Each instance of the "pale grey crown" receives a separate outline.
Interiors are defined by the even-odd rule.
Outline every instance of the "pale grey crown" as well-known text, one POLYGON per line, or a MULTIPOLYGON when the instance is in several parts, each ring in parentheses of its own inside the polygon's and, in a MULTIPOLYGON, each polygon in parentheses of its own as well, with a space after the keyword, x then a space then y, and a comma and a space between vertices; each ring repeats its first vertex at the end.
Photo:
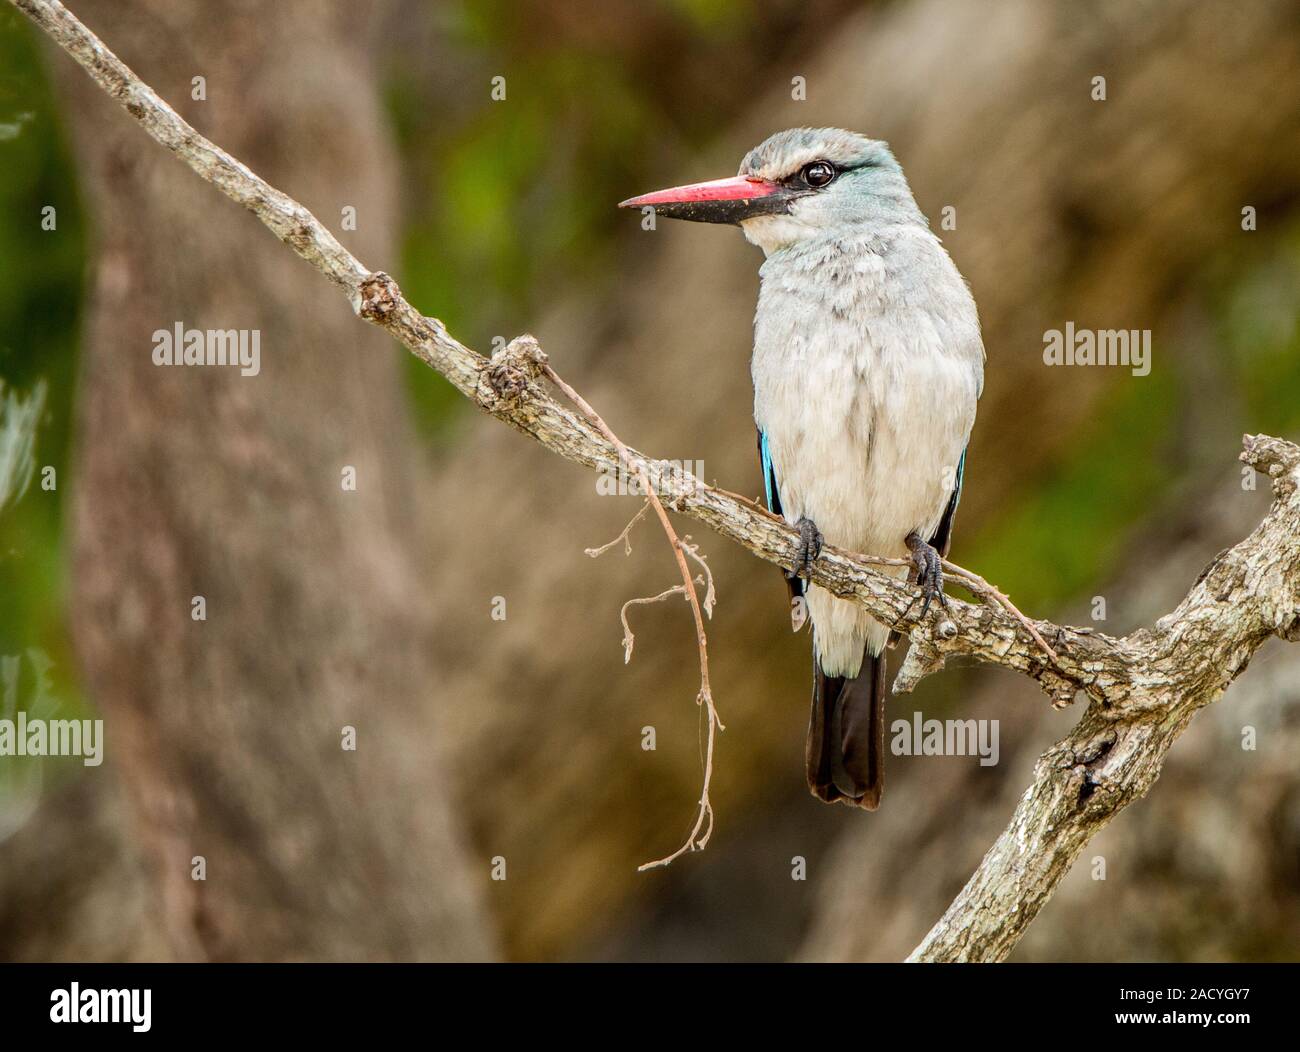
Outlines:
POLYGON ((779 181, 796 176, 803 167, 817 160, 824 160, 843 168, 871 165, 901 170, 885 142, 871 139, 857 133, 837 128, 796 128, 774 134, 750 151, 743 160, 738 174, 779 181))
MULTIPOLYGON (((801 235, 787 224, 779 229, 778 240, 845 235, 899 223, 929 225, 915 203, 902 169, 885 142, 839 128, 796 128, 774 134, 745 155, 738 174, 779 182, 796 191, 787 215, 806 231, 801 235), (826 161, 836 168, 835 180, 823 188, 811 189, 801 179, 807 166, 818 161, 826 161)), ((750 225, 777 228, 775 223, 754 220, 750 225)))

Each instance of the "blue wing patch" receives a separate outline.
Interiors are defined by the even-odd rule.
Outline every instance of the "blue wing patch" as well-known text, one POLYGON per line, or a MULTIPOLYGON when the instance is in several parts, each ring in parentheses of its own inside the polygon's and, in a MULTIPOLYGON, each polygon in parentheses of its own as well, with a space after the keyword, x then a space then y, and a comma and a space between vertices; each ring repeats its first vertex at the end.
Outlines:
POLYGON ((769 510, 776 514, 780 514, 780 504, 775 483, 770 447, 766 434, 759 430, 759 449, 766 501, 769 510))
MULTIPOLYGON (((760 430, 756 434, 767 506, 772 513, 778 516, 783 515, 780 495, 773 464, 770 447, 766 434, 760 430)), ((793 578, 786 576, 786 582, 792 600, 804 594, 804 581, 800 578, 793 578)))

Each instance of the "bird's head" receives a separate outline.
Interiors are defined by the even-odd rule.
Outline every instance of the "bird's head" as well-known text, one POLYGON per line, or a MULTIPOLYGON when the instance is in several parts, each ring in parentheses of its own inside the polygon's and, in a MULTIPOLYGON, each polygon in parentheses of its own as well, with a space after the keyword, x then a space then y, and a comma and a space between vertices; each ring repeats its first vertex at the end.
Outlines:
POLYGON ((657 216, 687 220, 741 225, 748 239, 769 253, 800 242, 844 237, 896 222, 924 222, 900 167, 885 143, 839 129, 799 129, 776 133, 747 154, 736 177, 669 188, 619 202, 623 208, 653 207, 657 216))

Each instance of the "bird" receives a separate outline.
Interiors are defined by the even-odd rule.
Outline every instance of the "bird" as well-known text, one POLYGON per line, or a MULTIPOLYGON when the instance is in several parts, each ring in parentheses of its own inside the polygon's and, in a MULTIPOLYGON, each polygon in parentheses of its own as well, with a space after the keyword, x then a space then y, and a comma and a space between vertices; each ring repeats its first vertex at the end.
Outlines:
POLYGON ((810 571, 826 542, 847 551, 904 561, 882 569, 917 586, 924 618, 936 598, 945 607, 942 570, 964 481, 967 449, 983 387, 985 354, 975 301, 968 285, 915 201, 904 171, 886 142, 839 128, 797 128, 775 133, 746 154, 735 177, 673 187, 623 200, 619 206, 666 218, 739 226, 747 240, 763 250, 751 362, 758 452, 767 506, 799 532, 787 577, 792 604, 802 604, 812 624, 813 696, 805 753, 807 787, 819 800, 875 811, 884 791, 886 651, 899 637, 856 604, 811 583, 810 571))

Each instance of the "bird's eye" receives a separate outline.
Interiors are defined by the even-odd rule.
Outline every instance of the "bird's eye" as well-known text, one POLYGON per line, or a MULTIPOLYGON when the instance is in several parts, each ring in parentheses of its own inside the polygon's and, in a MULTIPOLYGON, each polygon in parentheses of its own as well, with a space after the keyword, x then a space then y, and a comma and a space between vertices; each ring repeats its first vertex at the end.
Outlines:
POLYGON ((818 188, 826 186, 833 180, 836 174, 836 169, 827 161, 815 161, 805 166, 800 174, 803 180, 809 187, 818 188))

